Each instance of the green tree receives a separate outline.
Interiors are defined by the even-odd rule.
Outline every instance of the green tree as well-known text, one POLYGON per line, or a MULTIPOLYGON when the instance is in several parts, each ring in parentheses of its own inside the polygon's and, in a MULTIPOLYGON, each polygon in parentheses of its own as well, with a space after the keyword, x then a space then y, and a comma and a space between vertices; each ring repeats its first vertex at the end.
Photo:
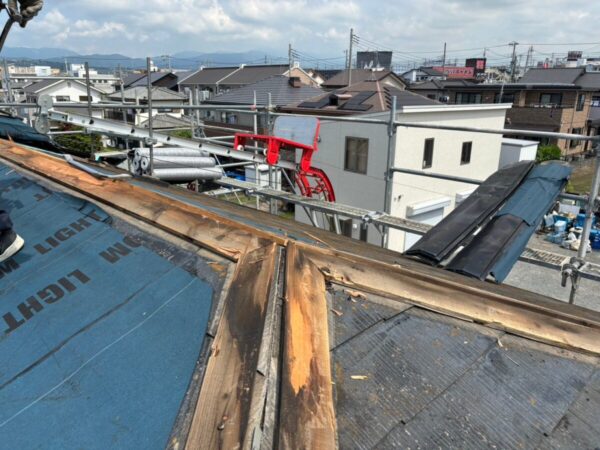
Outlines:
MULTIPOLYGON (((90 134, 81 133, 77 134, 54 135, 54 140, 57 144, 65 148, 65 151, 70 154, 81 157, 88 158, 91 154, 92 141, 96 152, 103 148, 102 142, 100 136, 96 134, 90 134)), ((81 131, 81 128, 67 125, 60 131, 81 131)))
POLYGON ((172 136, 185 139, 192 139, 192 134, 191 130, 174 130, 168 133, 172 136))
POLYGON ((554 144, 549 145, 540 145, 537 152, 536 159, 537 162, 540 162, 552 160, 560 160, 562 154, 560 148, 554 144))

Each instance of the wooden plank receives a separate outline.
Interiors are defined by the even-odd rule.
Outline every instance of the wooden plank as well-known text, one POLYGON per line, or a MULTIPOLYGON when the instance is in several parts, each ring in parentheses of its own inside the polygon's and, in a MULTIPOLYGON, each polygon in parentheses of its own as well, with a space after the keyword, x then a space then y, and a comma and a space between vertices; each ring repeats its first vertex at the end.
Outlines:
POLYGON ((237 265, 235 274, 228 292, 224 310, 214 342, 186 444, 186 449, 225 449, 242 448, 243 443, 251 441, 249 421, 261 342, 269 294, 274 281, 275 273, 276 245, 272 244, 243 254, 237 265))
POLYGON ((333 399, 327 320, 327 306, 325 292, 325 279, 318 269, 294 244, 290 243, 287 249, 286 284, 286 297, 284 317, 284 349, 282 373, 279 440, 279 449, 336 449, 336 423, 333 399))
POLYGON ((393 266, 337 251, 320 249, 296 243, 306 255, 329 279, 343 285, 356 288, 391 298, 397 298, 424 308, 459 318, 471 320, 518 335, 557 346, 600 355, 600 313, 515 289, 502 289, 489 283, 468 281, 460 276, 453 280, 437 276, 437 271, 432 269, 427 272, 419 272, 397 265, 393 266))
POLYGON ((35 151, 24 149, 3 140, 0 144, 0 160, 4 159, 28 170, 85 195, 92 199, 121 211, 210 250, 233 261, 237 261, 246 248, 257 248, 272 241, 285 245, 285 239, 280 237, 234 221, 215 214, 130 184, 126 181, 118 180, 98 179, 58 159, 35 151))

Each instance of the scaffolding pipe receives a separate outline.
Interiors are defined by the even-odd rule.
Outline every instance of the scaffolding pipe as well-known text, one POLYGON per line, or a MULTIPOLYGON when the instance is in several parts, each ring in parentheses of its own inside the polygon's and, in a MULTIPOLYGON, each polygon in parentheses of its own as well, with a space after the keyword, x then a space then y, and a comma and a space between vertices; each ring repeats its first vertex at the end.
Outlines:
POLYGON ((578 257, 583 260, 585 258, 594 216, 594 212, 595 201, 599 193, 600 183, 600 150, 596 146, 595 170, 590 193, 586 210, 586 216, 583 229, 578 253, 578 257))
MULTIPOLYGON (((90 118, 90 122, 93 121, 92 105, 91 88, 89 72, 89 65, 86 61, 84 65, 85 71, 85 80, 86 88, 87 102, 87 106, 88 114, 90 118)), ((91 136, 90 143, 90 159, 93 160, 95 151, 94 150, 94 141, 93 136, 91 136)))
MULTIPOLYGON (((394 167, 391 170, 395 172, 412 175, 432 178, 458 182, 470 184, 475 185, 480 185, 484 182, 479 180, 474 179, 456 176, 442 174, 430 172, 425 172, 416 170, 394 167)), ((579 195, 564 193, 559 194, 559 198, 578 201, 588 201, 588 196, 579 195)))
MULTIPOLYGON (((395 159, 396 128, 395 123, 396 115, 397 97, 393 95, 390 111, 390 115, 388 127, 387 161, 385 176, 385 187, 384 210, 387 214, 391 214, 393 189, 393 178, 394 174, 393 167, 395 159)), ((389 240, 389 230, 386 226, 382 236, 382 247, 387 249, 389 240)))
POLYGON ((151 66, 152 62, 150 56, 147 59, 147 95, 148 117, 148 133, 149 137, 148 141, 149 151, 149 162, 150 160, 149 173, 152 177, 154 170, 154 151, 153 110, 152 93, 151 70, 151 66))

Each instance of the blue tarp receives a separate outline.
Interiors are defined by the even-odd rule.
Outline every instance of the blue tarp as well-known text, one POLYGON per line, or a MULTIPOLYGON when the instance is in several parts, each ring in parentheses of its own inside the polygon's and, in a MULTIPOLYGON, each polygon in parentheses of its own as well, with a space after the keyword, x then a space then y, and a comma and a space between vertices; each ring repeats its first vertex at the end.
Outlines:
POLYGON ((207 329, 215 287, 215 275, 202 259, 161 241, 162 251, 150 248, 139 229, 128 233, 115 226, 116 220, 91 203, 46 189, 0 164, 0 207, 9 211, 17 232, 25 238, 26 246, 15 258, 0 264, 0 449, 61 448, 105 449, 110 448, 164 448, 193 375, 207 329), (179 258, 167 258, 163 255, 180 251, 179 258))

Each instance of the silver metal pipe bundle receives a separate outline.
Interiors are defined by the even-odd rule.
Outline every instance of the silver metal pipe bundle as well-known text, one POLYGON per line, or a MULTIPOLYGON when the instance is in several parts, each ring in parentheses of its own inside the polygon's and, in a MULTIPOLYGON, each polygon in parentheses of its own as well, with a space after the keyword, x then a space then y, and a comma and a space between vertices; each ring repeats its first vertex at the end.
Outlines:
POLYGON ((212 180, 221 178, 223 175, 222 169, 216 167, 212 168, 183 168, 179 169, 165 168, 154 169, 154 176, 161 180, 176 183, 184 183, 199 180, 212 180))
MULTIPOLYGON (((153 153, 154 157, 164 156, 183 157, 203 157, 208 156, 208 153, 199 149, 200 150, 194 150, 178 148, 172 148, 160 147, 153 149, 153 153)), ((148 148, 139 148, 135 150, 135 156, 144 157, 149 157, 150 153, 148 148)))
MULTIPOLYGON (((214 167, 216 163, 215 159, 211 157, 184 157, 162 156, 156 156, 154 159, 154 168, 203 168, 214 167)), ((149 157, 141 157, 140 164, 141 162, 141 169, 148 170, 150 161, 149 157)))

